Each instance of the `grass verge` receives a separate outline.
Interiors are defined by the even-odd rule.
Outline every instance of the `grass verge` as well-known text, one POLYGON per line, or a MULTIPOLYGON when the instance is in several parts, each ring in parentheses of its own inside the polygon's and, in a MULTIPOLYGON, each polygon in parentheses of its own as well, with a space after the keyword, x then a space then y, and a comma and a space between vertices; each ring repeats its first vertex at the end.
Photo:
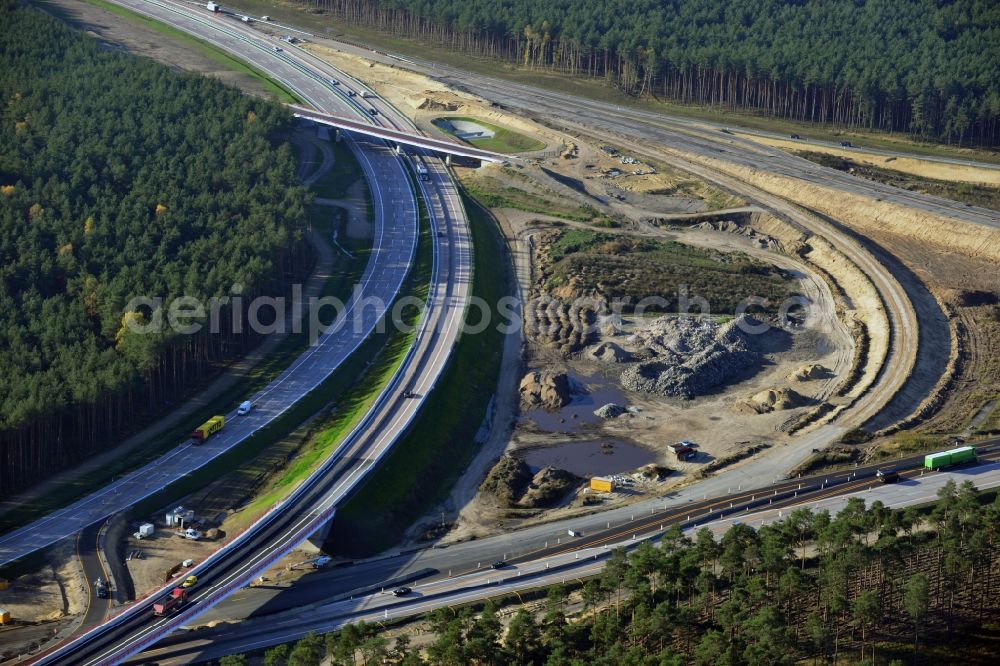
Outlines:
MULTIPOLYGON (((287 495, 333 453, 347 435, 367 413, 400 366, 414 340, 420 315, 409 308, 403 318, 411 332, 391 330, 373 335, 361 348, 369 353, 357 352, 350 358, 366 363, 347 372, 337 371, 334 380, 315 391, 328 401, 326 405, 319 405, 322 412, 312 425, 308 436, 291 461, 267 481, 264 488, 237 514, 225 522, 226 531, 243 530, 271 506, 287 495)), ((433 259, 426 213, 421 205, 421 233, 416 260, 402 292, 423 302, 427 299, 433 259)), ((268 439, 276 442, 276 436, 268 439)))
POLYGON ((582 222, 598 223, 607 218, 593 207, 578 204, 532 182, 527 177, 513 169, 506 167, 501 167, 503 176, 486 174, 471 174, 462 178, 461 183, 466 192, 482 205, 488 208, 510 208, 522 211, 582 222), (520 185, 514 183, 519 180, 520 185))
MULTIPOLYGON (((302 104, 303 102, 295 93, 269 77, 257 68, 204 41, 171 26, 120 6, 103 0, 83 0, 86 2, 118 16, 133 24, 141 25, 175 41, 191 48, 229 70, 249 76, 258 82, 267 93, 279 101, 287 103, 302 104)), ((50 9, 43 0, 40 3, 50 9)))
MULTIPOLYGON (((316 434, 297 454, 293 462, 272 479, 267 489, 256 497, 243 510, 240 518, 226 523, 227 530, 237 530, 247 526, 265 510, 290 491, 319 465, 364 414, 401 362, 415 334, 398 331, 387 325, 384 332, 374 332, 331 376, 279 418, 219 458, 136 505, 132 510, 132 515, 145 515, 170 504, 248 463, 303 422, 318 415, 314 427, 316 434)), ((420 234, 417 259, 401 291, 422 300, 426 298, 431 267, 431 258, 427 243, 428 230, 424 224, 420 234)), ((408 311, 405 320, 415 323, 416 313, 408 311)))
POLYGON ((442 131, 480 149, 509 154, 538 151, 545 148, 545 143, 508 129, 471 117, 443 117, 432 120, 432 123, 442 131), (464 138, 453 132, 449 124, 453 121, 462 121, 478 125, 494 133, 493 137, 471 138, 464 138))
MULTIPOLYGON (((495 390, 502 360, 503 335, 494 325, 479 333, 463 335, 457 343, 448 366, 411 428, 381 464, 339 510, 326 545, 332 552, 355 557, 380 552, 396 543, 407 528, 443 500, 480 448, 475 439, 495 390)), ((495 305, 510 292, 509 257, 490 214, 463 192, 463 202, 468 212, 474 251, 473 295, 495 305)), ((480 314, 473 309, 465 315, 472 326, 479 321, 480 314)), ((494 310, 491 321, 498 321, 498 313, 494 310)))

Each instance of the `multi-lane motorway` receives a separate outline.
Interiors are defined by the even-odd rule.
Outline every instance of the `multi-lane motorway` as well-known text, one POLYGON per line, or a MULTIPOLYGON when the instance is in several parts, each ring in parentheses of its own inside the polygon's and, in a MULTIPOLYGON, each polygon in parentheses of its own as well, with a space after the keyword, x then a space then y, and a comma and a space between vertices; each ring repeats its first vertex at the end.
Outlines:
MULTIPOLYGON (((575 538, 559 538, 555 526, 549 526, 551 543, 529 554, 506 559, 509 566, 493 571, 488 564, 501 556, 503 546, 497 538, 455 545, 445 550, 429 549, 414 556, 392 558, 309 576, 288 590, 303 592, 291 603, 277 596, 260 609, 267 615, 242 623, 175 634, 140 656, 146 662, 154 660, 162 666, 215 658, 224 654, 252 650, 299 638, 310 630, 329 631, 350 622, 398 619, 422 614, 440 608, 580 578, 598 573, 607 554, 615 547, 631 547, 646 539, 657 539, 669 525, 679 525, 689 533, 705 526, 719 534, 737 521, 754 527, 781 519, 790 508, 806 504, 818 510, 838 511, 853 496, 869 502, 878 500, 893 508, 926 504, 935 500, 937 491, 950 479, 958 483, 968 480, 983 490, 1000 486, 1000 440, 981 443, 981 463, 942 472, 926 472, 920 468, 921 455, 893 462, 902 473, 899 484, 881 485, 874 477, 877 466, 856 468, 833 474, 800 479, 705 501, 664 508, 654 515, 636 516, 631 520, 575 538), (438 572, 412 585, 414 594, 400 599, 379 588, 379 582, 429 568, 438 572), (346 591, 372 586, 371 590, 347 598, 346 591)), ((238 618, 219 614, 215 620, 238 618)))
MULTIPOLYGON (((365 271, 338 321, 272 382, 252 398, 256 408, 248 415, 226 414, 227 427, 199 447, 190 440, 155 461, 88 496, 33 523, 0 537, 0 564, 10 562, 80 531, 84 528, 134 504, 230 450, 285 412, 296 402, 324 381, 368 336, 396 298, 415 252, 417 236, 417 206, 408 171, 400 158, 381 142, 374 143, 357 139, 359 159, 374 196, 374 239, 371 257, 365 271)), ((185 10, 175 12, 162 5, 133 0, 121 3, 137 10, 155 8, 163 20, 172 21, 190 32, 207 31, 222 47, 253 61, 277 78, 293 86, 298 94, 323 109, 343 110, 343 98, 320 76, 304 76, 301 66, 286 56, 279 57, 256 40, 250 40, 236 31, 213 31, 216 22, 185 10)))
MULTIPOLYGON (((460 329, 471 285, 471 251, 466 216, 456 189, 445 167, 436 158, 416 157, 428 169, 428 180, 418 181, 431 219, 434 254, 430 291, 413 344, 401 366, 369 412, 320 470, 250 529, 192 571, 200 580, 187 605, 169 617, 157 618, 150 611, 156 595, 129 608, 117 618, 42 658, 41 663, 114 663, 169 632, 175 626, 198 615, 246 583, 329 521, 339 500, 369 472, 403 432, 441 375, 460 329)), ((258 37, 244 35, 216 17, 165 3, 121 3, 165 21, 182 24, 184 29, 237 53, 258 37)), ((342 113, 360 110, 328 82, 342 73, 270 49, 271 57, 291 65, 279 78, 301 95, 319 81, 320 87, 308 99, 318 107, 342 113), (331 93, 325 106, 316 99, 321 91, 331 93)), ((363 164, 381 158, 399 171, 365 172, 374 190, 384 191, 387 183, 409 190, 412 183, 402 167, 402 159, 387 147, 369 143, 361 154, 363 164)), ((413 246, 402 246, 409 251, 397 254, 393 261, 374 262, 402 280, 413 256, 413 246)), ((400 203, 399 210, 410 213, 397 225, 415 239, 415 211, 400 203)), ((379 104, 380 119, 399 127, 403 124, 388 105, 379 104)), ((264 392, 281 390, 296 378, 285 374, 264 392)), ((313 366, 300 360, 291 370, 298 373, 313 366)), ((383 222, 379 234, 386 234, 390 225, 383 222)), ((257 58, 269 51, 258 47, 257 58)), ((393 302, 390 294, 383 307, 393 302)), ((376 211, 385 219, 386 211, 376 211)))
MULTIPOLYGON (((200 581, 186 610, 170 618, 153 619, 149 599, 43 661, 47 663, 100 663, 116 661, 149 645, 180 624, 206 612, 328 521, 341 497, 371 469, 413 417, 422 400, 440 376, 457 333, 468 294, 471 267, 466 221, 456 189, 441 162, 421 157, 431 173, 429 182, 420 184, 434 226, 435 262, 430 296, 415 343, 401 369, 366 418, 322 470, 249 533, 196 569, 200 581)), ((501 556, 520 560, 515 576, 543 578, 545 568, 557 566, 573 577, 590 571, 578 562, 601 552, 606 545, 656 531, 668 521, 708 520, 733 506, 779 501, 801 501, 801 489, 788 484, 769 484, 776 464, 787 469, 808 450, 841 434, 843 426, 827 426, 810 434, 784 456, 772 456, 767 464, 756 461, 669 497, 632 507, 627 526, 614 528, 629 508, 574 521, 587 536, 567 546, 551 525, 388 563, 373 577, 439 562, 438 570, 456 572, 501 556)), ((693 124, 449 70, 453 83, 536 115, 563 118, 568 108, 574 108, 573 122, 594 130, 758 167, 845 188, 882 188, 760 146, 693 124)), ((250 61, 321 110, 338 113, 364 112, 328 81, 345 76, 295 48, 277 52, 264 36, 229 19, 167 1, 116 0, 119 4, 174 25, 250 61)), ((377 253, 366 274, 366 287, 397 292, 413 253, 417 217, 402 160, 386 147, 370 143, 359 153, 376 197, 377 253)), ((852 240, 768 193, 753 191, 752 199, 831 240, 872 276, 889 311, 895 313, 893 349, 899 350, 880 377, 880 388, 855 410, 851 423, 863 423, 900 389, 913 365, 905 350, 917 348, 917 322, 906 318, 906 296, 890 272, 852 240)), ((308 357, 312 349, 259 397, 262 408, 201 448, 183 446, 166 460, 188 468, 217 447, 234 445, 233 437, 247 436, 264 424, 253 419, 274 418, 282 402, 303 395, 303 374, 329 372, 329 358, 308 357)), ((80 509, 54 515, 38 532, 0 540, 0 554, 22 542, 32 549, 39 547, 32 534, 72 532, 166 484, 168 476, 141 479, 140 483, 119 482, 82 505, 80 509)), ((482 586, 496 585, 496 574, 475 574, 490 579, 445 577, 449 582, 436 582, 434 600, 452 603, 484 594, 482 586)), ((930 211, 951 210, 957 218, 992 224, 995 214, 922 197, 916 205, 930 211)), ((368 100, 378 110, 378 119, 401 130, 405 121, 381 100, 368 100)), ((814 492, 843 492, 869 481, 856 469, 834 491, 825 483, 814 492)), ((335 608, 339 622, 367 617, 357 601, 335 608)), ((688 165, 736 191, 747 190, 745 185, 701 167, 688 165)), ((313 629, 330 628, 329 607, 314 618, 313 629)), ((409 613, 424 610, 429 601, 418 600, 398 607, 409 613)), ((361 604, 389 614, 382 597, 361 604)), ((328 354, 345 354, 350 344, 329 344, 328 354)), ((884 197, 907 197, 911 195, 889 188, 884 197)), ((352 582, 360 582, 364 569, 352 570, 352 582)))

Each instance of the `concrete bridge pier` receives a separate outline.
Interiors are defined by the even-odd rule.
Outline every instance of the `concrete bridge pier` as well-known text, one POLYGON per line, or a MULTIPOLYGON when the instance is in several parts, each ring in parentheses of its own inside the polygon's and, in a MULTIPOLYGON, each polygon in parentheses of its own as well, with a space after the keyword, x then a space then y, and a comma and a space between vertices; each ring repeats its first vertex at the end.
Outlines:
POLYGON ((309 554, 313 554, 318 555, 322 554, 322 547, 329 535, 332 525, 333 517, 318 530, 311 535, 306 542, 301 545, 299 549, 309 554))

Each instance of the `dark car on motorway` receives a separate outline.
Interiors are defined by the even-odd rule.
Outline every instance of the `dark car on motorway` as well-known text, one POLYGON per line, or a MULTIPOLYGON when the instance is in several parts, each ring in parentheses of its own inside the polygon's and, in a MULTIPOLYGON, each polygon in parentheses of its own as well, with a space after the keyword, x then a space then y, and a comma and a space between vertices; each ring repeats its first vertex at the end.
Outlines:
POLYGON ((400 597, 405 596, 411 593, 412 589, 410 587, 402 586, 393 590, 393 596, 400 597))
POLYGON ((876 477, 880 482, 885 484, 899 482, 899 473, 895 470, 890 469, 886 470, 879 469, 876 473, 876 477))
POLYGON ((501 560, 495 562, 491 565, 493 569, 501 569, 506 567, 507 565, 508 567, 507 562, 501 560))

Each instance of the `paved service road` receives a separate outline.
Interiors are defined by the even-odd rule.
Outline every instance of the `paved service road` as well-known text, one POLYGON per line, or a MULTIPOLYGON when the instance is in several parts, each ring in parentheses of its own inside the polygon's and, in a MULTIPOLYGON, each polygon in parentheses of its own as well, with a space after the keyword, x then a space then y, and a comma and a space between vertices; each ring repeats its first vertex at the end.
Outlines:
MULTIPOLYGON (((334 329, 325 333, 269 385, 252 398, 256 408, 248 415, 226 414, 226 427, 200 446, 189 441, 151 463, 75 503, 0 538, 0 564, 4 564, 41 549, 138 502, 231 449, 289 409, 297 401, 325 380, 368 336, 397 295, 414 256, 417 234, 417 207, 409 177, 402 161, 384 143, 357 139, 355 145, 374 198, 374 246, 367 268, 334 329)), ((301 81, 295 90, 321 107, 337 111, 343 100, 319 79, 306 77, 287 59, 234 34, 221 33, 220 44, 249 59, 281 80, 301 81)), ((207 29, 212 23, 162 9, 164 21, 182 21, 186 30, 207 29)), ((147 6, 160 7, 140 0, 127 0, 119 3, 137 10, 147 6)))

